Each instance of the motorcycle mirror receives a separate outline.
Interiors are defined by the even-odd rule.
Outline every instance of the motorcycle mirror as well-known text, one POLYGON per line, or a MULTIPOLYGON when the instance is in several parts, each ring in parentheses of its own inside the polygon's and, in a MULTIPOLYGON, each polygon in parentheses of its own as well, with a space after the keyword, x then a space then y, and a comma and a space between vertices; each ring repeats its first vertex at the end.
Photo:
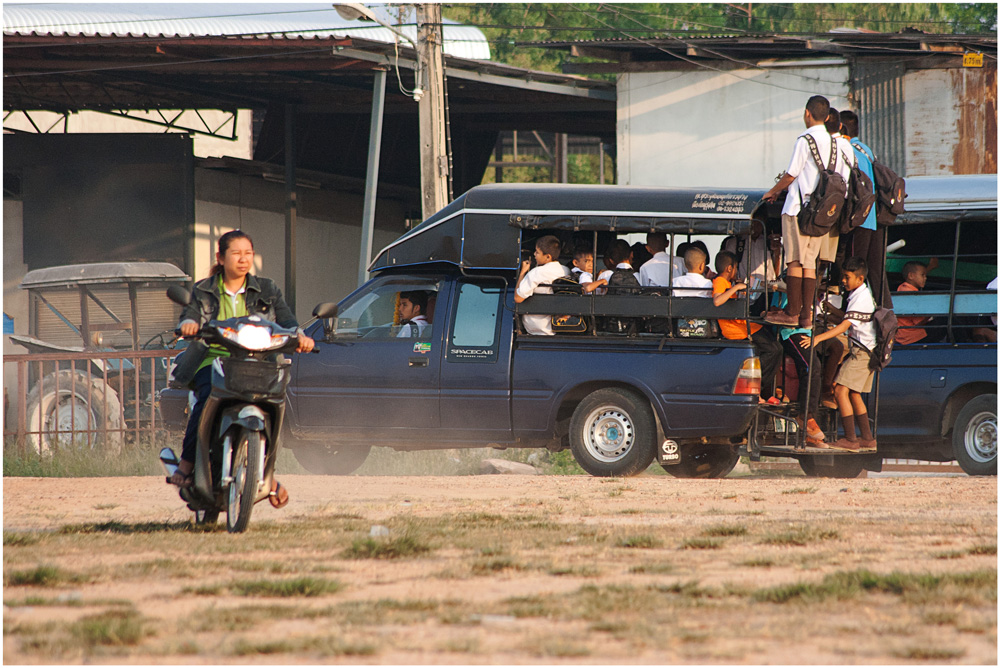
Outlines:
POLYGON ((321 303, 316 306, 311 314, 316 318, 321 319, 326 319, 335 317, 338 311, 338 305, 335 303, 321 303))
POLYGON ((169 299, 175 303, 182 306, 188 306, 191 301, 191 293, 184 288, 178 285, 170 285, 167 289, 166 294, 169 299))

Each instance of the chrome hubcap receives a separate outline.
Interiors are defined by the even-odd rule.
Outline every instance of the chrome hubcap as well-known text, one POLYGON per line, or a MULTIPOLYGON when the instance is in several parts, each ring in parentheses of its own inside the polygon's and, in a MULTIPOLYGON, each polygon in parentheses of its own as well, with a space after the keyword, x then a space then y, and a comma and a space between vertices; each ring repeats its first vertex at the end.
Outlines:
POLYGON ((996 414, 989 412, 982 412, 975 415, 970 422, 965 434, 965 445, 966 451, 973 460, 982 463, 987 463, 995 459, 997 454, 997 423, 996 414))
POLYGON ((605 406, 594 410, 588 417, 586 421, 588 427, 584 435, 584 444, 588 453, 597 460, 606 463, 620 461, 631 449, 635 440, 634 426, 629 415, 617 407, 605 406))

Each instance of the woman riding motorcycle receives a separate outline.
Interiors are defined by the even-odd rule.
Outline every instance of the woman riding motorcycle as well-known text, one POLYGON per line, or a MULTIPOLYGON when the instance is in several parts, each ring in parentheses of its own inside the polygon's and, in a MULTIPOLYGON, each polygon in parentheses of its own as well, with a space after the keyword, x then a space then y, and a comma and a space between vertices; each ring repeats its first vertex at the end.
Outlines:
MULTIPOLYGON (((222 235, 218 241, 217 262, 209 277, 196 283, 193 288, 191 302, 183 311, 178 328, 182 336, 194 336, 199 330, 200 324, 209 320, 220 320, 248 315, 256 315, 286 328, 298 328, 297 320, 272 280, 254 276, 249 273, 253 265, 254 251, 252 239, 242 230, 233 230, 222 235)), ((170 483, 180 487, 187 487, 193 484, 193 472, 197 438, 197 427, 205 403, 211 391, 211 365, 216 358, 230 354, 222 346, 211 345, 189 385, 197 397, 189 416, 179 464, 176 472, 170 477, 170 483)), ((290 499, 287 490, 275 480, 269 499, 274 508, 284 507, 290 499)), ((314 346, 314 341, 299 330, 297 352, 309 352, 314 346)))

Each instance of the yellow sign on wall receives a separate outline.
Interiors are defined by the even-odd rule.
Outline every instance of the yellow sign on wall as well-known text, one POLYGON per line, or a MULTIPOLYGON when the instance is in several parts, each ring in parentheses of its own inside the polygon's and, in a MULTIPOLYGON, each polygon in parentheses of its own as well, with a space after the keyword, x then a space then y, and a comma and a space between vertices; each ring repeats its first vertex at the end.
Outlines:
POLYGON ((963 67, 983 67, 983 53, 966 53, 963 57, 963 67))

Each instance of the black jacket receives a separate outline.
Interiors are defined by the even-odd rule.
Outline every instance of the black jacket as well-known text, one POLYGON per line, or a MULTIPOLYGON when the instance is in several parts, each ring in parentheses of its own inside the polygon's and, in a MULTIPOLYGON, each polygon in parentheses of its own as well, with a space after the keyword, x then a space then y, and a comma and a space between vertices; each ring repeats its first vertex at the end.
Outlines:
MULTIPOLYGON (((245 302, 248 315, 257 315, 286 328, 298 328, 298 322, 283 298, 280 291, 272 280, 247 274, 245 302)), ((220 307, 218 291, 218 275, 213 275, 196 283, 193 287, 191 303, 182 311, 181 321, 190 320, 199 323, 218 318, 220 307)))

